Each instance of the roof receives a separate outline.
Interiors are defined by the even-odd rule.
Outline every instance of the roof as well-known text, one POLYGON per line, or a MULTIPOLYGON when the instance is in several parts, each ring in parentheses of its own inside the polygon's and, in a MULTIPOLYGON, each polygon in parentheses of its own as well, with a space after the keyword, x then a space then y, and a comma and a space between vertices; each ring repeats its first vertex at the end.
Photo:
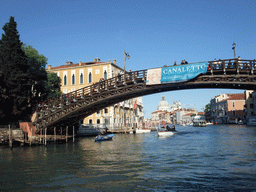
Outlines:
MULTIPOLYGON (((55 66, 57 67, 51 67, 50 71, 51 70, 56 70, 63 69, 74 68, 83 66, 92 65, 108 64, 111 64, 118 68, 123 69, 114 63, 109 62, 111 61, 107 62, 101 62, 100 60, 96 60, 95 58, 95 61, 89 62, 84 62, 79 64, 79 63, 74 64, 71 62, 73 64, 68 64, 67 65, 68 61, 65 65, 55 66)), ((50 70, 46 68, 46 71, 50 70)), ((70 63, 70 60, 69 62, 70 63)))
MULTIPOLYGON (((79 63, 77 64, 64 65, 53 67, 51 67, 51 70, 62 69, 72 68, 79 67, 79 63)), ((91 65, 100 64, 107 63, 105 62, 83 62, 85 63, 81 63, 81 66, 91 65)), ((46 70, 48 70, 47 68, 46 70)))
POLYGON ((238 94, 229 94, 229 98, 226 100, 245 100, 245 94, 244 93, 240 93, 238 94))

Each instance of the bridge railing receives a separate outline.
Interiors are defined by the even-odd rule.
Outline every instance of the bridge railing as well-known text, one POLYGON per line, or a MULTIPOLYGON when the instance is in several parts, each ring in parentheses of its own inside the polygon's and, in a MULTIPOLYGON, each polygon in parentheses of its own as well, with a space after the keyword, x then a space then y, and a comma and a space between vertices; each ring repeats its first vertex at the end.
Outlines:
POLYGON ((235 71, 238 73, 249 73, 253 74, 253 71, 256 70, 256 60, 248 60, 240 59, 236 58, 238 59, 232 59, 213 61, 209 61, 209 64, 208 71, 211 71, 211 73, 218 72, 224 72, 224 75, 226 72, 230 72, 235 71))
POLYGON ((69 105, 77 102, 77 101, 82 99, 85 100, 88 98, 92 97, 96 94, 100 94, 105 91, 111 89, 115 89, 121 86, 124 86, 128 84, 131 84, 143 81, 146 81, 146 75, 147 70, 141 70, 139 71, 127 72, 124 74, 118 75, 118 76, 97 82, 93 83, 94 84, 79 89, 66 94, 64 94, 57 98, 53 99, 49 99, 39 104, 36 111, 41 112, 42 116, 46 114, 48 115, 62 109, 64 106, 68 109, 69 105))
MULTIPOLYGON (((147 70, 140 70, 138 71, 126 72, 117 76, 98 82, 96 82, 90 85, 74 91, 66 94, 64 94, 57 98, 47 100, 39 104, 36 111, 38 111, 42 119, 44 115, 49 115, 55 113, 55 112, 63 109, 68 110, 77 103, 77 101, 82 100, 86 102, 89 98, 93 98, 96 94, 101 94, 108 90, 115 89, 119 87, 125 86, 138 83, 145 82, 147 77, 147 70)), ((219 74, 236 73, 240 73, 253 74, 256 69, 256 60, 230 59, 225 59, 227 60, 210 61, 208 66, 207 71, 210 74, 219 74)))

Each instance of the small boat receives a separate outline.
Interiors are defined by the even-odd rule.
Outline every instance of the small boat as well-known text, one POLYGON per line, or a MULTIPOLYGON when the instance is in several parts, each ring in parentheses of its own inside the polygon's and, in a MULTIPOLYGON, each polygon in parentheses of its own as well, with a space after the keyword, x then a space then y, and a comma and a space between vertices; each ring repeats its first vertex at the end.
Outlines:
POLYGON ((166 136, 164 137, 169 136, 175 135, 173 134, 176 132, 177 132, 175 128, 175 126, 174 124, 171 128, 168 124, 164 130, 158 130, 158 136, 166 136))
POLYGON ((102 141, 111 140, 113 138, 114 134, 110 134, 108 135, 104 135, 106 136, 100 135, 96 136, 95 141, 95 142, 98 141, 102 141))
POLYGON ((150 129, 144 128, 138 128, 140 129, 136 129, 136 133, 150 133, 152 131, 150 129))
POLYGON ((96 125, 98 126, 91 124, 81 124, 78 130, 77 135, 78 137, 95 136, 99 135, 100 134, 106 134, 107 130, 107 128, 103 125, 96 125))
POLYGON ((199 120, 194 120, 193 122, 193 126, 198 127, 206 127, 207 126, 206 121, 202 120, 203 121, 199 120))

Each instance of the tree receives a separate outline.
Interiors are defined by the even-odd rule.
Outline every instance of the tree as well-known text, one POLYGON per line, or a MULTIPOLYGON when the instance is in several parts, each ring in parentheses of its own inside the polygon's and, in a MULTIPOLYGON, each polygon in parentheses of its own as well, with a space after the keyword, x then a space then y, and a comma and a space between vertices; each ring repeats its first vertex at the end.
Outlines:
POLYGON ((19 35, 17 29, 17 24, 14 20, 14 17, 10 17, 10 21, 3 26, 4 33, 0 41, 0 103, 1 107, 0 112, 0 123, 4 124, 16 121, 20 119, 24 114, 23 112, 25 111, 28 105, 31 88, 29 84, 29 73, 28 71, 29 67, 28 63, 28 59, 21 47, 22 43, 19 38, 19 35))
POLYGON ((56 75, 58 74, 54 73, 48 73, 47 76, 48 81, 47 82, 47 87, 48 91, 47 89, 48 94, 47 97, 48 99, 52 99, 58 97, 62 95, 62 92, 60 90, 61 78, 56 75))
POLYGON ((211 104, 210 103, 206 105, 205 108, 205 112, 207 112, 211 110, 211 104))
POLYGON ((43 55, 38 53, 39 52, 30 45, 26 46, 27 45, 23 45, 22 47, 28 57, 28 62, 30 67, 29 70, 30 79, 30 83, 32 87, 31 98, 31 110, 29 114, 33 114, 32 113, 36 108, 39 102, 41 102, 47 99, 52 99, 60 96, 62 93, 60 90, 60 84, 61 80, 60 77, 58 77, 56 73, 47 73, 45 69, 46 64, 48 59, 43 55))
POLYGON ((43 55, 38 53, 39 52, 30 45, 26 46, 25 44, 21 46, 25 53, 28 58, 28 63, 29 67, 28 71, 29 75, 29 85, 31 86, 30 99, 31 97, 29 104, 30 108, 27 112, 30 114, 34 111, 39 102, 46 99, 48 96, 48 94, 47 73, 45 69, 46 64, 48 59, 43 55))

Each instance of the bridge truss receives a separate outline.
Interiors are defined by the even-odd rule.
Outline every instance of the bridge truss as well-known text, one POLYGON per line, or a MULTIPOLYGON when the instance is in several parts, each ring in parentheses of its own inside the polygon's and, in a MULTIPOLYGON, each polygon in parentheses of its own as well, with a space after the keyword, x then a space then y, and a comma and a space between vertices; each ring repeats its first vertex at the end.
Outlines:
POLYGON ((142 70, 130 72, 108 79, 104 81, 95 83, 91 85, 63 95, 61 97, 43 102, 41 106, 38 106, 37 110, 38 118, 32 123, 37 126, 37 131, 43 128, 50 128, 67 125, 70 125, 102 109, 122 101, 140 96, 162 92, 175 90, 207 88, 218 88, 241 89, 255 90, 256 86, 256 60, 249 60, 227 59, 228 60, 210 61, 208 63, 207 73, 199 75, 195 78, 185 82, 179 83, 172 83, 152 85, 146 85, 147 75, 147 70, 142 70))

